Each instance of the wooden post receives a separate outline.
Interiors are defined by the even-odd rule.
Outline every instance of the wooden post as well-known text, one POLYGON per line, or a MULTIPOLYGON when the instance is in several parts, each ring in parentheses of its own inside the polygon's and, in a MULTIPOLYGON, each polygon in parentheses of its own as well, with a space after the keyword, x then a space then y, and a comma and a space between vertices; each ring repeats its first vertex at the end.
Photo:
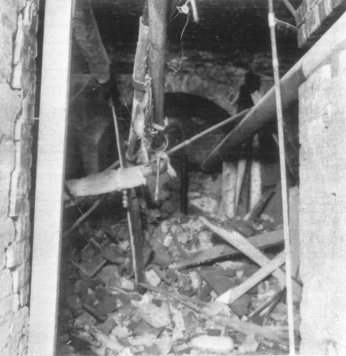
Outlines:
POLYGON ((55 351, 58 297, 60 270, 61 222, 66 132, 66 124, 68 101, 70 46, 72 10, 72 0, 46 0, 44 31, 45 31, 43 53, 40 113, 37 171, 36 198, 33 251, 31 290, 28 352, 29 356, 53 356, 55 351))
POLYGON ((90 72, 99 83, 105 83, 110 79, 109 66, 109 59, 101 39, 96 21, 94 17, 90 2, 90 0, 75 0, 74 16, 73 23, 74 37, 80 48, 88 64, 90 72))
POLYGON ((167 0, 148 0, 149 18, 149 37, 150 49, 149 64, 150 74, 152 78, 154 109, 154 123, 163 126, 163 117, 164 113, 163 109, 164 105, 164 80, 165 72, 164 68, 165 54, 166 30, 167 24, 167 0))
POLYGON ((139 122, 141 110, 140 106, 143 100, 145 90, 144 88, 145 76, 147 72, 147 62, 146 60, 148 51, 149 35, 148 19, 143 17, 140 18, 139 32, 134 65, 133 76, 134 93, 133 102, 131 123, 131 127, 129 137, 129 143, 126 154, 126 158, 133 161, 133 156, 136 142, 138 138, 138 127, 140 124, 142 132, 144 129, 144 122, 139 122))
POLYGON ((225 219, 229 219, 233 218, 236 212, 236 205, 235 207, 236 195, 237 171, 236 165, 232 162, 223 162, 222 181, 222 195, 220 207, 220 211, 219 216, 221 220, 225 219))
POLYGON ((237 174, 236 189, 235 208, 235 213, 237 213, 240 197, 244 181, 246 171, 247 161, 246 159, 242 158, 243 159, 239 159, 237 165, 237 174))
MULTIPOLYGON (((259 143, 259 136, 260 135, 256 134, 253 139, 253 147, 252 154, 253 156, 251 162, 250 186, 250 209, 253 209, 262 196, 262 190, 261 171, 261 167, 258 155, 259 143)), ((261 99, 261 94, 257 91, 251 94, 254 105, 257 105, 261 99)))
POLYGON ((250 171, 251 169, 250 180, 250 210, 254 208, 257 203, 260 199, 262 194, 261 169, 260 161, 257 157, 257 152, 256 154, 258 143, 258 135, 255 135, 253 142, 253 157, 250 163, 251 166, 250 171))

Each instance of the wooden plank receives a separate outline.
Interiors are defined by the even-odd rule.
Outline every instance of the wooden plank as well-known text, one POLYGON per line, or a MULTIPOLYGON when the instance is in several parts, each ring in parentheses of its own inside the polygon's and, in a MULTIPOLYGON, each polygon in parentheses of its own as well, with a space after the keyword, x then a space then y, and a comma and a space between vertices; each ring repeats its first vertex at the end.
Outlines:
POLYGON ((222 196, 221 200, 219 216, 221 220, 227 220, 233 218, 236 212, 235 199, 236 191, 237 173, 237 169, 236 165, 232 162, 227 162, 223 162, 222 179, 222 196))
POLYGON ((47 0, 45 9, 44 38, 39 131, 36 196, 32 270, 28 351, 29 356, 53 356, 55 352, 58 297, 60 270, 61 224, 63 189, 64 163, 66 135, 66 125, 68 101, 68 93, 72 4, 72 0, 47 0))
MULTIPOLYGON (((176 266, 179 270, 185 268, 200 264, 209 262, 214 260, 220 258, 235 256, 241 254, 238 250, 228 245, 222 244, 207 250, 203 250, 193 254, 186 261, 186 259, 176 262, 176 266)), ((284 240, 283 235, 283 229, 270 232, 261 234, 248 238, 248 241, 252 243, 256 247, 260 249, 277 245, 282 244, 284 240)))

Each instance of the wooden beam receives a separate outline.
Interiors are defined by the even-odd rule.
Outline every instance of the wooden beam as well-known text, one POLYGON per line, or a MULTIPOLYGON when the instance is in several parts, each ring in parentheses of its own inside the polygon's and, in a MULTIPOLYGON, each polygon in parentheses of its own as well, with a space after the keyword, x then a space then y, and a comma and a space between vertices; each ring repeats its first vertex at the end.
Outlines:
MULTIPOLYGON (((235 231, 229 231, 214 224, 210 222, 204 217, 200 217, 200 220, 214 232, 226 241, 244 254, 256 263, 261 266, 263 266, 269 262, 268 258, 245 238, 239 233, 235 231)), ((273 276, 283 285, 286 285, 286 275, 282 270, 278 269, 273 272, 273 276)), ((292 281, 292 287, 296 300, 300 301, 302 293, 302 288, 296 281, 292 281)))
POLYGON ((150 47, 149 64, 150 74, 152 78, 153 99, 154 105, 153 114, 154 112, 154 123, 162 126, 164 113, 163 111, 164 103, 164 88, 165 70, 164 66, 165 62, 165 46, 166 40, 167 18, 167 0, 148 0, 149 20, 149 41, 150 47))
POLYGON ((138 128, 139 126, 143 132, 145 123, 140 121, 141 119, 141 106, 144 96, 145 90, 144 86, 146 73, 147 73, 147 58, 149 38, 149 32, 148 19, 145 17, 141 17, 139 23, 139 31, 133 73, 133 78, 134 92, 132 109, 131 120, 131 125, 126 156, 128 160, 132 161, 136 160, 133 156, 135 150, 135 146, 139 135, 138 128), (142 85, 142 89, 138 87, 142 85))
POLYGON ((97 80, 101 83, 105 83, 110 79, 109 66, 109 59, 99 33, 98 27, 93 14, 90 4, 90 0, 75 0, 75 6, 73 20, 73 28, 74 36, 88 64, 90 72, 96 80, 97 80))
POLYGON ((40 110, 40 123, 39 132, 35 213, 32 270, 28 352, 29 356, 51 356, 55 354, 60 267, 61 225, 65 147, 66 137, 66 124, 68 100, 70 48, 72 9, 72 0, 46 0, 45 18, 41 93, 40 110))
MULTIPOLYGON (((234 256, 241 254, 240 251, 228 245, 221 244, 206 250, 199 251, 195 253, 189 255, 188 259, 181 259, 176 262, 176 268, 181 269, 190 267, 205 263, 209 263, 217 259, 222 258, 234 256)), ((253 245, 259 249, 262 249, 268 247, 277 246, 284 243, 283 230, 276 230, 271 232, 261 234, 248 238, 248 241, 253 245)))
MULTIPOLYGON (((346 23, 346 12, 341 17, 324 35, 284 76, 280 81, 282 98, 282 105, 284 110, 298 100, 298 91, 301 84, 305 82, 310 75, 328 60, 331 55, 346 48, 346 37, 345 33, 346 23)), ((212 171, 221 166, 221 161, 233 159, 237 154, 237 148, 247 139, 251 137, 255 134, 270 120, 276 116, 276 110, 275 91, 273 86, 265 95, 258 104, 254 106, 237 127, 228 134, 224 139, 209 155, 204 161, 201 166, 204 171, 212 171)))

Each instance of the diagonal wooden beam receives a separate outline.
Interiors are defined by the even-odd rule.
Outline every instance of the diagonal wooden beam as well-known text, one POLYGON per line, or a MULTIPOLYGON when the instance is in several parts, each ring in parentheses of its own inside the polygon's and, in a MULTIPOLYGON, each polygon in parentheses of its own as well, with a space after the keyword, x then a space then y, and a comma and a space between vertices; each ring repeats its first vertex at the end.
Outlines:
POLYGON ((109 70, 109 60, 98 29, 90 4, 90 0, 76 0, 73 19, 73 30, 74 36, 89 66, 89 70, 93 77, 101 83, 104 83, 108 81, 110 77, 109 70))

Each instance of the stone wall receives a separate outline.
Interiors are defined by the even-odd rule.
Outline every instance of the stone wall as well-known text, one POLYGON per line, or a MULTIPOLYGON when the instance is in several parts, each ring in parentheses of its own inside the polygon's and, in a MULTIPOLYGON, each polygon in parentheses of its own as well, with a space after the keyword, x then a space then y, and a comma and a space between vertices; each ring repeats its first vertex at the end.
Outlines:
POLYGON ((345 156, 346 146, 345 134, 346 130, 346 51, 335 53, 330 63, 323 66, 308 79, 300 88, 299 97, 300 115, 300 205, 299 226, 301 263, 300 274, 304 285, 301 309, 301 341, 300 352, 305 355, 346 355, 346 282, 344 274, 346 270, 346 170, 346 160, 345 156))
POLYGON ((29 277, 30 273, 30 238, 31 234, 29 201, 28 196, 31 184, 30 176, 32 139, 31 134, 35 87, 35 59, 36 54, 37 0, 0 0, 0 49, 0 196, 0 353, 3 356, 25 355, 27 346, 28 322, 29 277))
MULTIPOLYGON (((271 55, 269 51, 258 50, 257 52, 251 52, 245 49, 234 50, 227 53, 218 53, 210 51, 187 50, 182 53, 174 49, 168 48, 166 55, 166 65, 165 92, 184 92, 199 95, 209 99, 219 105, 231 114, 235 114, 236 108, 234 101, 237 97, 240 87, 244 82, 244 75, 250 68, 261 77, 261 94, 263 95, 273 86, 272 71, 272 64, 271 55)), ((126 51, 112 47, 112 52, 109 54, 117 75, 118 86, 124 100, 128 106, 132 105, 133 92, 132 81, 132 74, 135 49, 126 51)), ((286 73, 293 65, 297 59, 296 54, 290 52, 279 58, 281 74, 286 73)), ((80 63, 81 59, 76 58, 74 68, 75 72, 81 72, 86 69, 80 63)))

